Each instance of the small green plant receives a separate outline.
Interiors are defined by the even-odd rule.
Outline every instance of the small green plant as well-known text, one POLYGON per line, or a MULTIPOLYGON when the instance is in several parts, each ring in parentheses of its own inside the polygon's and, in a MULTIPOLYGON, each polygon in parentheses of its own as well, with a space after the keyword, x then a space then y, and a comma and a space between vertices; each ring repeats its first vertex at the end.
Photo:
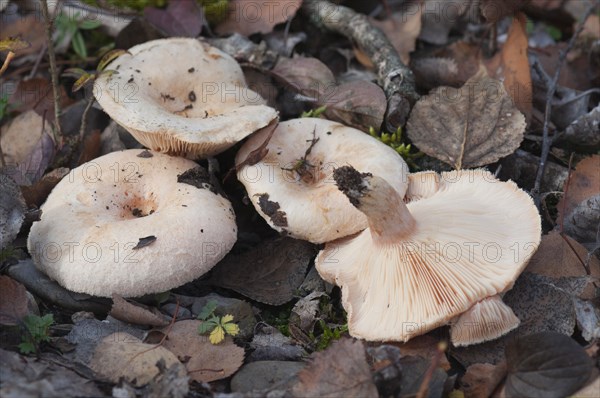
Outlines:
POLYGON ((210 300, 201 311, 197 318, 203 321, 202 322, 198 329, 199 334, 204 335, 210 332, 209 339, 212 344, 218 344, 225 339, 225 335, 236 336, 239 332, 239 326, 233 322, 233 315, 227 314, 221 317, 215 315, 215 311, 218 305, 216 301, 210 300))
POLYGON ((326 106, 323 106, 303 112, 300 116, 301 118, 305 118, 312 117, 317 118, 321 116, 327 109, 327 107, 326 106))
POLYGON ((319 336, 317 345, 315 346, 316 351, 320 351, 324 350, 329 347, 332 342, 341 338, 343 334, 348 332, 348 324, 340 325, 330 329, 329 325, 322 319, 318 321, 323 333, 319 336))
POLYGON ((402 129, 399 127, 396 132, 392 133, 378 132, 371 126, 369 129, 369 134, 383 143, 389 146, 397 152, 401 157, 407 161, 411 166, 416 167, 414 160, 422 156, 423 156, 423 152, 411 153, 412 148, 411 144, 406 144, 402 142, 402 129))
POLYGON ((96 20, 78 20, 79 14, 78 12, 72 17, 62 13, 56 17, 56 27, 57 33, 56 42, 60 43, 68 37, 71 37, 71 45, 75 53, 82 59, 86 59, 88 55, 86 45, 82 31, 95 29, 101 26, 101 22, 96 20))
POLYGON ((0 99, 0 120, 1 122, 4 118, 9 112, 9 102, 8 95, 4 93, 0 99))
POLYGON ((54 322, 53 314, 47 314, 41 317, 36 315, 28 315, 22 320, 26 330, 22 337, 22 341, 18 347, 22 354, 29 354, 35 352, 39 352, 39 346, 42 342, 46 342, 50 340, 49 332, 49 328, 54 322))
POLYGON ((118 74, 118 72, 114 70, 107 70, 105 69, 108 64, 123 54, 128 53, 126 50, 116 49, 108 52, 102 57, 97 66, 96 71, 89 71, 79 68, 69 68, 63 72, 62 76, 68 77, 72 77, 77 79, 72 87, 72 92, 76 92, 82 88, 87 84, 92 82, 99 76, 105 74, 118 74))

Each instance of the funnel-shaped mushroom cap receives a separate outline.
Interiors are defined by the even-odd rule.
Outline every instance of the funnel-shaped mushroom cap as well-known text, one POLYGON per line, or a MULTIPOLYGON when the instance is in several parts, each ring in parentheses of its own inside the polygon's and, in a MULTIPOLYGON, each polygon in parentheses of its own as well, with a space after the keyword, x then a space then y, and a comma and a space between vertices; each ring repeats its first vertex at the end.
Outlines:
POLYGON ((42 207, 41 220, 33 224, 28 239, 28 248, 37 267, 64 287, 72 291, 108 297, 115 293, 127 297, 162 292, 194 280, 208 271, 230 250, 237 238, 235 217, 229 200, 218 194, 206 171, 190 160, 139 150, 128 150, 108 154, 78 167, 57 184, 42 207))
POLYGON ((404 341, 447 323, 454 317, 466 311, 479 301, 502 292, 510 288, 539 244, 541 232, 540 218, 531 198, 511 182, 500 182, 485 170, 463 170, 441 174, 439 189, 430 197, 405 204, 395 191, 382 179, 345 167, 334 172, 336 183, 356 207, 367 215, 370 227, 354 237, 327 244, 317 257, 316 266, 322 278, 342 287, 343 306, 348 312, 349 328, 351 335, 369 340, 395 340, 404 341))
POLYGON ((236 157, 238 179, 243 183, 255 208, 272 228, 296 238, 316 243, 326 242, 358 232, 367 227, 367 217, 350 204, 347 199, 337 188, 332 177, 334 168, 349 165, 376 174, 387 180, 400 196, 404 196, 407 185, 408 167, 402 158, 391 148, 359 130, 329 120, 314 118, 301 118, 280 123, 267 144, 268 154, 259 162, 252 165, 242 165, 247 156, 264 143, 270 132, 265 130, 254 135, 241 147, 236 157))
POLYGON ((265 101, 255 92, 247 88, 242 70, 235 60, 225 53, 196 39, 182 38, 170 38, 147 42, 133 47, 126 53, 108 65, 108 69, 118 72, 113 74, 103 74, 96 79, 94 92, 98 102, 115 121, 126 129, 142 144, 155 151, 192 157, 206 157, 222 152, 255 131, 265 126, 278 116, 274 109, 264 105, 265 101))
POLYGON ((520 322, 510 307, 506 306, 499 294, 482 300, 452 321, 450 330, 451 340, 455 346, 465 346, 479 343, 495 339, 504 335, 519 326, 520 322))

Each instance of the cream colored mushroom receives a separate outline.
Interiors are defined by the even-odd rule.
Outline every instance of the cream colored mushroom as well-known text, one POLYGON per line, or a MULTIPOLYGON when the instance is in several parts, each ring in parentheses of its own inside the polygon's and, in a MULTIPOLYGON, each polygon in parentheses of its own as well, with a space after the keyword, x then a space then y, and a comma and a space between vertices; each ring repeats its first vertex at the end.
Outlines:
MULTIPOLYGON (((328 243, 315 260, 317 269, 324 279, 341 287, 343 305, 348 314, 350 335, 370 340, 404 341, 450 322, 454 318, 470 309, 479 302, 498 305, 498 301, 481 301, 510 289, 539 244, 541 233, 540 218, 531 198, 511 182, 499 182, 486 170, 460 170, 441 174, 439 188, 431 196, 404 204, 403 199, 383 178, 367 173, 360 173, 349 166, 334 171, 334 178, 338 187, 358 209, 367 215, 369 227, 358 235, 328 243)), ((478 311, 476 306, 470 315, 478 311)))
POLYGON ((28 239, 28 248, 37 267, 65 288, 77 292, 106 297, 116 294, 126 297, 162 292, 194 280, 208 271, 230 250, 237 238, 237 229, 231 204, 212 185, 206 171, 190 160, 139 150, 128 150, 108 154, 78 167, 58 183, 42 207, 42 219, 32 225, 28 239))
POLYGON ((400 196, 404 196, 406 190, 408 169, 406 163, 394 150, 365 133, 332 121, 315 118, 301 118, 280 123, 268 143, 266 156, 256 164, 243 164, 251 152, 259 148, 268 137, 269 131, 262 131, 249 138, 239 151, 236 157, 238 179, 243 183, 256 210, 272 228, 296 238, 316 243, 326 242, 358 232, 367 227, 367 217, 352 206, 336 187, 332 178, 333 169, 348 165, 372 172, 386 179, 400 196))
POLYGON ((128 54, 124 54, 108 65, 108 69, 118 73, 100 75, 95 82, 95 97, 106 113, 119 124, 129 131, 140 143, 155 151, 191 157, 208 157, 224 151, 255 131, 267 125, 278 116, 273 108, 266 106, 260 95, 246 87, 244 75, 238 63, 228 55, 218 49, 198 40, 189 38, 170 38, 145 42, 130 49, 128 54))

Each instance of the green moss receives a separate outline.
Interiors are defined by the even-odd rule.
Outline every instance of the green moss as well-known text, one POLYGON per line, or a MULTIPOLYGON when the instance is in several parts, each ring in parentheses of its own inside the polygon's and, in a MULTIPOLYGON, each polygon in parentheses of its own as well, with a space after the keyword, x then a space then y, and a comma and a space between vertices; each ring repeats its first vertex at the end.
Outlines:
POLYGON ((206 18, 210 24, 217 24, 225 19, 227 15, 228 11, 228 0, 197 0, 199 4, 203 5, 204 13, 206 18))
POLYGON ((417 168, 416 163, 415 165, 414 160, 424 155, 422 152, 413 152, 411 144, 404 144, 402 137, 402 130, 400 127, 395 133, 377 132, 372 126, 369 130, 369 134, 383 143, 389 146, 393 149, 413 168, 417 168))

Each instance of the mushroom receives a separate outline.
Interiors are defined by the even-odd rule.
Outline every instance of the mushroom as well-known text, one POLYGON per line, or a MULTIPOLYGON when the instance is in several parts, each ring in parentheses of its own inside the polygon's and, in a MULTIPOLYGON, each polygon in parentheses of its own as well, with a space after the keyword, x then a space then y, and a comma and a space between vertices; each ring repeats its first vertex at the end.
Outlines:
MULTIPOLYGON (((501 182, 485 170, 463 170, 441 173, 437 190, 415 188, 415 192, 428 192, 425 198, 405 204, 402 197, 384 179, 369 173, 361 173, 350 167, 335 169, 334 179, 338 187, 359 210, 366 214, 370 227, 355 236, 328 243, 315 260, 318 272, 326 281, 341 286, 343 307, 347 310, 350 335, 368 340, 383 340, 404 341, 452 321, 458 322, 453 335, 457 344, 466 345, 497 337, 514 326, 514 319, 497 295, 510 289, 539 244, 541 233, 541 220, 532 199, 512 182, 501 182), (489 329, 489 325, 469 324, 473 320, 513 323, 501 331, 489 329), (463 318, 454 318, 466 312, 463 318)), ((429 177, 423 180, 431 187, 433 179, 429 177)))
POLYGON ((113 152, 77 167, 57 184, 42 207, 42 219, 32 225, 28 239, 28 248, 37 267, 62 286, 71 291, 106 297, 117 294, 127 298, 165 291, 193 280, 207 272, 232 248, 237 236, 235 217, 230 203, 210 181, 208 173, 193 161, 138 149, 113 152))
POLYGON ((374 173, 386 179, 400 197, 404 196, 407 185, 408 167, 402 158, 391 148, 359 130, 332 121, 315 118, 301 118, 280 123, 274 132, 266 148, 268 152, 264 158, 255 164, 247 164, 246 160, 251 153, 261 147, 268 138, 269 131, 261 131, 249 138, 236 155, 237 177, 244 184, 249 197, 257 211, 273 229, 296 238, 316 243, 326 242, 358 232, 367 227, 367 217, 352 206, 332 182, 333 169, 346 165, 350 165, 374 173))
POLYGON ((110 63, 108 67, 115 73, 102 73, 95 81, 95 97, 106 113, 127 130, 142 144, 155 151, 191 157, 208 157, 224 151, 255 131, 267 125, 278 116, 276 110, 267 106, 261 96, 247 87, 242 70, 235 60, 220 50, 196 39, 186 38, 171 38, 149 41, 131 48, 128 52, 110 63))

